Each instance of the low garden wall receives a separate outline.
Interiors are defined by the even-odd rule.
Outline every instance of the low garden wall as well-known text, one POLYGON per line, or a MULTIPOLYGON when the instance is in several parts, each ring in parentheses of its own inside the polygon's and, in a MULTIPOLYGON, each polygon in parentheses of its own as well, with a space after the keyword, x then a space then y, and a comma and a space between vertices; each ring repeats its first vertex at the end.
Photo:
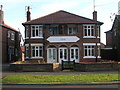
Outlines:
MULTIPOLYGON (((40 64, 36 63, 38 64, 32 63, 34 64, 27 63, 29 64, 18 62, 14 62, 16 63, 11 63, 10 66, 10 70, 13 71, 21 71, 25 72, 23 71, 38 72, 52 72, 61 71, 61 69, 62 65, 59 63, 50 63, 40 64)), ((120 62, 82 62, 78 63, 75 63, 74 67, 74 71, 86 71, 84 72, 91 71, 107 71, 120 70, 120 62)))
POLYGON ((120 62, 83 62, 79 63, 76 63, 74 69, 76 71, 109 71, 116 70, 120 70, 120 62))
POLYGON ((41 64, 21 64, 11 63, 10 66, 10 70, 13 71, 20 71, 25 72, 23 71, 36 72, 48 72, 59 71, 60 70, 59 67, 59 63, 55 63, 41 64))

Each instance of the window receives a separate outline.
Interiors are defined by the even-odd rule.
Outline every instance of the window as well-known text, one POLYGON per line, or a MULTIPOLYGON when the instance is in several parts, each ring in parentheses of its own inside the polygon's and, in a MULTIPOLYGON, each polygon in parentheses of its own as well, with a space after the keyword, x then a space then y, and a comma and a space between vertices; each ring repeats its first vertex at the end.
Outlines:
POLYGON ((91 45, 88 45, 84 46, 84 56, 95 56, 95 46, 91 45))
POLYGON ((49 31, 50 29, 50 32, 51 35, 55 35, 59 34, 59 30, 58 27, 50 27, 49 31))
POLYGON ((38 38, 43 37, 43 27, 38 25, 34 26, 32 26, 32 32, 31 33, 32 37, 38 38))
POLYGON ((25 37, 28 38, 29 37, 29 33, 28 26, 26 26, 26 28, 25 37))
POLYGON ((84 25, 84 30, 83 28, 84 32, 84 37, 93 37, 94 35, 94 25, 84 25))
POLYGON ((15 33, 13 31, 11 34, 11 40, 15 40, 15 33))
POLYGON ((114 29, 114 36, 116 36, 116 29, 114 29))
POLYGON ((43 56, 43 46, 35 45, 37 46, 33 46, 31 47, 32 53, 32 57, 35 58, 42 58, 43 56))
POLYGON ((73 34, 77 34, 77 28, 75 27, 69 27, 68 30, 68 34, 73 35, 73 34))
POLYGON ((29 56, 29 46, 26 46, 25 49, 25 57, 28 58, 29 56))
POLYGON ((8 31, 8 38, 10 38, 10 31, 8 31))
POLYGON ((97 26, 98 38, 100 37, 100 28, 101 27, 97 26))

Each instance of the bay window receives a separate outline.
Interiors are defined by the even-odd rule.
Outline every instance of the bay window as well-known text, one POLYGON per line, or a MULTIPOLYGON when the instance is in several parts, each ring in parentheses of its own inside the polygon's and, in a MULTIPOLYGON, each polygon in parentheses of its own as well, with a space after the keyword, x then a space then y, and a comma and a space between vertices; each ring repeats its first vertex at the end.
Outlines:
POLYGON ((32 30, 31 33, 32 38, 42 38, 43 36, 43 27, 38 25, 34 25, 36 26, 32 26, 31 29, 32 30))
POLYGON ((84 36, 85 38, 89 37, 87 38, 91 38, 95 37, 95 32, 94 27, 95 29, 94 25, 84 25, 83 28, 84 36))
POLYGON ((42 58, 43 56, 43 46, 41 45, 33 45, 31 46, 32 58, 42 58))

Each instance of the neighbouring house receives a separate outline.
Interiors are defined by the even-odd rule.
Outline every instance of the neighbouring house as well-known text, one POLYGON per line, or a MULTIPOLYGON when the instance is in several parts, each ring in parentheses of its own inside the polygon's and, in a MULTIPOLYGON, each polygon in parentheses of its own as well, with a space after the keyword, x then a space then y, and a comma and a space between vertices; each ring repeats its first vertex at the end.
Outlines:
POLYGON ((107 31, 105 32, 106 34, 106 44, 105 48, 112 49, 112 30, 107 31))
POLYGON ((97 13, 95 10, 93 13, 93 19, 91 19, 84 17, 65 11, 61 10, 45 16, 32 20, 31 19, 30 7, 28 7, 27 16, 27 21, 21 24, 25 27, 25 60, 39 60, 44 61, 48 63, 61 63, 61 60, 67 61, 71 61, 75 60, 75 62, 95 62, 99 59, 101 58, 100 55, 100 26, 104 23, 97 21, 97 13))
POLYGON ((2 60, 1 64, 2 63, 7 63, 17 61, 20 57, 20 39, 19 32, 17 30, 6 24, 5 25, 4 18, 4 13, 2 9, 2 5, 1 4, 0 13, 0 60, 2 60))
POLYGON ((115 18, 114 22, 113 23, 111 31, 112 29, 112 46, 113 50, 116 50, 117 56, 117 60, 120 60, 120 15, 116 15, 115 18))

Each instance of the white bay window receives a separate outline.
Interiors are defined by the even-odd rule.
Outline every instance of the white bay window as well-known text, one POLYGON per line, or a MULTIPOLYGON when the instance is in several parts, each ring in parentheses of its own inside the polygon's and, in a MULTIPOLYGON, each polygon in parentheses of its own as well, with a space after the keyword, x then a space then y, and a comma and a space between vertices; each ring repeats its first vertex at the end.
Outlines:
POLYGON ((83 44, 84 46, 84 58, 95 58, 95 45, 97 44, 93 43, 85 43, 83 44))
POLYGON ((43 36, 43 27, 40 25, 33 25, 35 26, 31 26, 31 37, 34 38, 42 38, 43 36))
POLYGON ((84 35, 83 33, 84 37, 85 38, 95 38, 95 31, 94 27, 95 29, 94 25, 85 25, 84 24, 83 29, 84 35))
POLYGON ((32 58, 43 58, 43 45, 39 45, 37 44, 35 45, 31 45, 31 48, 32 58))

